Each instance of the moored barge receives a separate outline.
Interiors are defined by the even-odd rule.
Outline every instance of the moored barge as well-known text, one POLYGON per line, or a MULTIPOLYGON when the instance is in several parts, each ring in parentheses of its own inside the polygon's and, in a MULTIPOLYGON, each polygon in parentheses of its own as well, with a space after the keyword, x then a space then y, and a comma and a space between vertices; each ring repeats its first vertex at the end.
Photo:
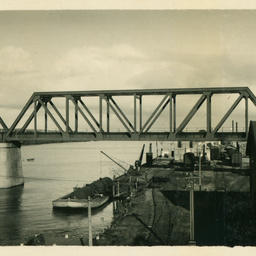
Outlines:
POLYGON ((80 188, 75 188, 74 191, 53 201, 52 202, 53 207, 56 208, 88 208, 88 199, 90 196, 91 204, 91 208, 96 208, 101 206, 107 202, 112 195, 112 191, 113 183, 112 179, 108 177, 103 177, 105 178, 100 178, 99 180, 95 181, 90 184, 86 184, 84 187, 80 188))

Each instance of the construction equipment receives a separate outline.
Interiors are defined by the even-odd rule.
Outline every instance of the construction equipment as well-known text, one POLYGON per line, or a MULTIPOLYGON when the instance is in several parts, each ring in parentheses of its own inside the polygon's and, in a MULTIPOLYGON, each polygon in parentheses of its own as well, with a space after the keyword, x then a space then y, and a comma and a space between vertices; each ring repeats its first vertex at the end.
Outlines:
POLYGON ((150 143, 149 148, 149 152, 146 153, 146 162, 147 166, 152 166, 153 162, 153 158, 152 147, 152 143, 150 143))
POLYGON ((127 173, 128 170, 123 166, 116 161, 112 158, 102 151, 99 151, 103 154, 115 163, 120 167, 126 171, 127 173))
MULTIPOLYGON (((128 169, 127 169, 111 157, 102 151, 99 151, 111 160, 120 167, 126 171, 124 172, 133 171, 134 169, 134 168, 131 164, 128 169)), ((137 172, 138 170, 141 166, 144 152, 145 144, 144 144, 141 151, 140 155, 139 160, 136 160, 135 162, 135 166, 137 172)))
POLYGON ((144 144, 142 148, 141 153, 138 161, 137 159, 135 162, 135 167, 138 168, 139 167, 140 169, 142 162, 144 152, 145 144, 144 144))

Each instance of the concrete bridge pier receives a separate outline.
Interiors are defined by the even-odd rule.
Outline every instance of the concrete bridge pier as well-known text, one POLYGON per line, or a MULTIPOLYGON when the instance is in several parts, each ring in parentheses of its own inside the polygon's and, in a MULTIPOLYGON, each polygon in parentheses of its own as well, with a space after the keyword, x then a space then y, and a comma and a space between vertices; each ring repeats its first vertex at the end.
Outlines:
POLYGON ((17 146, 12 143, 0 143, 0 188, 8 188, 24 184, 24 180, 22 167, 21 156, 21 148, 17 146))

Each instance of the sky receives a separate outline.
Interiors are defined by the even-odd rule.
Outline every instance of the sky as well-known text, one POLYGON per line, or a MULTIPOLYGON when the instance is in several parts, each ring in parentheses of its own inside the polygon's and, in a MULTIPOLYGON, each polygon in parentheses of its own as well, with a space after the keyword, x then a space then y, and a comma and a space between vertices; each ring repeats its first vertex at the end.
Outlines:
MULTIPOLYGON (((256 74, 255 70, 256 62, 256 11, 251 10, 107 10, 64 10, 60 11, 0 11, 0 115, 9 127, 32 94, 37 91, 58 91, 131 89, 226 87, 249 87, 256 95, 256 74)), ((226 104, 220 101, 219 108, 226 108, 226 104)), ((186 102, 187 106, 192 102, 186 102)), ((238 115, 242 114, 242 108, 238 115)))

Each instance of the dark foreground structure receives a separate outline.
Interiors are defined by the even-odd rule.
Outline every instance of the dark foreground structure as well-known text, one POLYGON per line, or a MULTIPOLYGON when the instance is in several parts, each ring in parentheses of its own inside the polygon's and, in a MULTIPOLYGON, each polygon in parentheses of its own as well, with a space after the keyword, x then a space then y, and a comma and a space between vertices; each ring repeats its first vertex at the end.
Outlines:
POLYGON ((195 244, 198 246, 256 246, 256 231, 255 210, 252 206, 249 185, 249 178, 248 174, 238 172, 234 173, 224 167, 222 171, 218 170, 202 171, 203 180, 200 191, 198 181, 194 181, 194 188, 191 192, 191 174, 185 169, 165 166, 154 168, 154 164, 149 168, 142 168, 141 172, 147 173, 148 180, 147 184, 143 184, 143 180, 132 197, 127 201, 127 199, 116 202, 118 204, 115 210, 115 216, 112 227, 101 234, 94 242, 95 245, 124 245, 135 246, 142 245, 146 246, 163 245, 184 245, 195 244), (163 181, 153 182, 153 177, 160 169, 169 172, 169 181, 163 181), (194 194, 193 208, 191 208, 190 193, 194 194), (221 181, 227 187, 219 189, 221 181), (193 219, 191 219, 191 210, 193 210, 193 219), (191 236, 193 240, 191 244, 191 236))

